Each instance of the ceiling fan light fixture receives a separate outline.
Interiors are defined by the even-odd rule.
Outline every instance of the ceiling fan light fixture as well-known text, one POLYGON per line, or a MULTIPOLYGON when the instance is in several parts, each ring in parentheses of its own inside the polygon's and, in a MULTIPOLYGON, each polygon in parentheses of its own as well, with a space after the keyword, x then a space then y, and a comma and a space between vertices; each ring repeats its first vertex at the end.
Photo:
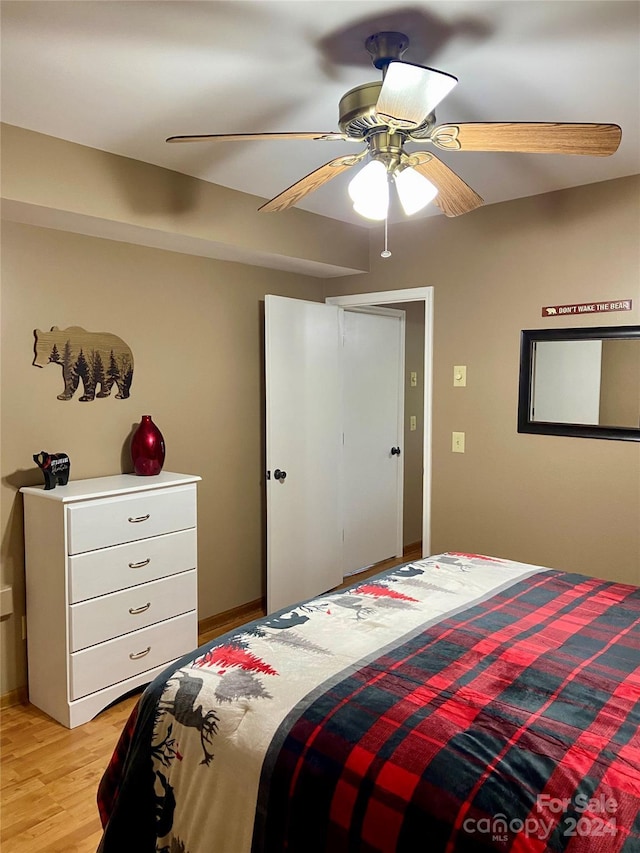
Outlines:
POLYGON ((363 217, 374 220, 384 220, 387 215, 389 204, 389 190, 387 170, 384 164, 378 160, 372 160, 358 172, 348 185, 348 192, 353 204, 354 211, 363 217))
POLYGON ((418 212, 428 205, 438 195, 438 190, 428 179, 411 167, 407 166, 394 172, 394 181, 402 207, 406 215, 410 216, 418 212))
POLYGON ((405 153, 405 142, 427 142, 446 151, 472 151, 608 156, 615 153, 621 141, 621 128, 618 124, 549 122, 463 122, 436 126, 435 108, 458 82, 456 77, 443 71, 401 60, 409 45, 409 36, 397 31, 382 31, 372 35, 364 42, 376 68, 382 72, 383 81, 366 83, 350 89, 339 101, 339 132, 283 132, 180 135, 168 137, 167 142, 278 140, 336 140, 366 143, 365 149, 356 155, 335 158, 320 166, 259 207, 260 212, 283 211, 297 204, 309 194, 369 156, 372 160, 350 184, 349 192, 355 212, 370 220, 386 220, 389 203, 389 182, 393 176, 406 215, 415 214, 437 195, 438 208, 449 218, 475 210, 485 202, 450 166, 428 151, 405 153), (436 187, 427 188, 431 178, 436 187))

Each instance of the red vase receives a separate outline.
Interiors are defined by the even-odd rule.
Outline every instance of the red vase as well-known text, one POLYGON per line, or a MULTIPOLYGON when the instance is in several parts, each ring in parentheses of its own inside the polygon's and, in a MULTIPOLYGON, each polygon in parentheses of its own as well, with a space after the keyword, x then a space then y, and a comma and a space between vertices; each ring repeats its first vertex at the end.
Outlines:
POLYGON ((131 440, 131 454, 135 473, 138 475, 147 476, 157 475, 162 469, 165 456, 165 446, 162 434, 149 415, 143 415, 140 423, 131 440))

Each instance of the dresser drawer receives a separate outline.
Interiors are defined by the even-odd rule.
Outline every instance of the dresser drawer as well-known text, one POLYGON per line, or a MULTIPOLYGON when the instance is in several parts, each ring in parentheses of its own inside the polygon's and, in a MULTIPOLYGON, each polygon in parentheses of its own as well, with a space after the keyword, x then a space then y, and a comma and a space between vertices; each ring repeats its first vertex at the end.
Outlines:
POLYGON ((72 555, 185 529, 196 527, 196 491, 195 484, 136 494, 85 502, 67 507, 68 553, 72 555))
POLYGON ((75 653, 70 656, 69 688, 71 701, 164 664, 168 664, 197 647, 197 617, 194 611, 75 653))
POLYGON ((136 630, 197 608, 197 588, 196 571, 193 569, 187 572, 79 603, 70 607, 70 650, 74 652, 136 630))
POLYGON ((196 528, 186 530, 69 557, 69 602, 73 604, 84 600, 158 579, 197 567, 197 537, 196 528))

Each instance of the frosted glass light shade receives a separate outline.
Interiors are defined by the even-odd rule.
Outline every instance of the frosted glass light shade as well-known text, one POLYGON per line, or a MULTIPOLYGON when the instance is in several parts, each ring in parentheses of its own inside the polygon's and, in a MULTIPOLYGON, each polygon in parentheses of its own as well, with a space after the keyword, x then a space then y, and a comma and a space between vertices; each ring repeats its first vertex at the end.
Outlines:
POLYGON ((392 119, 402 126, 416 126, 422 123, 433 110, 455 86, 458 81, 454 76, 434 69, 400 61, 392 61, 388 65, 378 101, 376 105, 376 111, 379 116, 392 119))
POLYGON ((428 179, 411 167, 400 170, 393 175, 401 204, 406 215, 410 216, 421 210, 436 197, 438 190, 428 179))
POLYGON ((353 202, 354 210, 363 217, 374 220, 382 220, 386 218, 389 204, 389 192, 387 170, 383 163, 377 160, 372 160, 356 174, 349 184, 348 193, 353 202))

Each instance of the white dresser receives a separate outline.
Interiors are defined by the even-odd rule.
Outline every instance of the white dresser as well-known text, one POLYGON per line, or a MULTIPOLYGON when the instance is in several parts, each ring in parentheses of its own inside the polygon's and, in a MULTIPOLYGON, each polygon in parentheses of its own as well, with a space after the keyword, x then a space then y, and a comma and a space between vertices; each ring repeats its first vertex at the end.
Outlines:
POLYGON ((24 501, 29 701, 69 728, 85 723, 120 696, 154 679, 167 665, 198 646, 197 609, 197 476, 163 472, 155 476, 122 475, 75 481, 45 492, 43 487, 22 487, 24 501))

